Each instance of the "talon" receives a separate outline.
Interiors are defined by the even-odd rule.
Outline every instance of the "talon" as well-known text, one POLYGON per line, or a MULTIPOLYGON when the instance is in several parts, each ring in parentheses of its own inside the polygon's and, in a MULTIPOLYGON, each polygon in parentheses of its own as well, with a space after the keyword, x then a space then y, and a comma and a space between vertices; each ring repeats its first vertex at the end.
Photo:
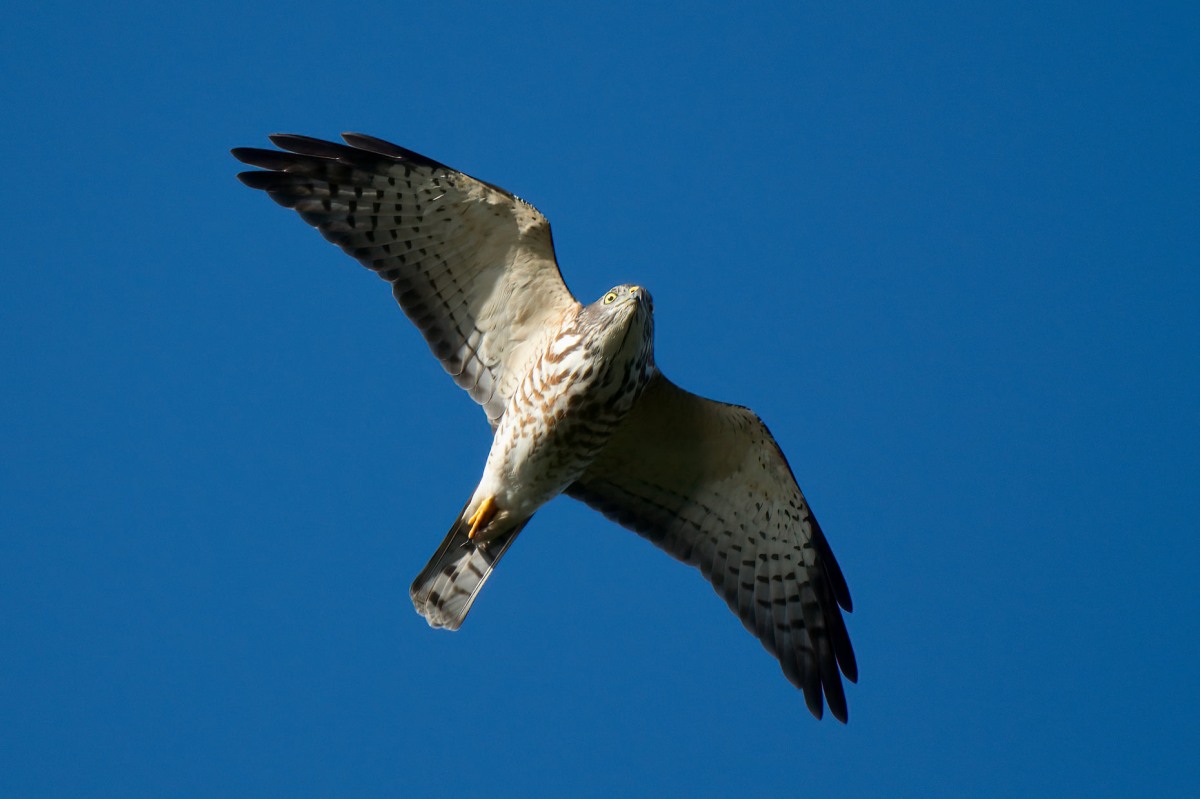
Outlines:
POLYGON ((493 496, 488 496, 482 502, 478 509, 470 518, 467 522, 471 525, 468 534, 468 539, 474 540, 480 529, 486 527, 494 516, 496 511, 496 506, 493 496))

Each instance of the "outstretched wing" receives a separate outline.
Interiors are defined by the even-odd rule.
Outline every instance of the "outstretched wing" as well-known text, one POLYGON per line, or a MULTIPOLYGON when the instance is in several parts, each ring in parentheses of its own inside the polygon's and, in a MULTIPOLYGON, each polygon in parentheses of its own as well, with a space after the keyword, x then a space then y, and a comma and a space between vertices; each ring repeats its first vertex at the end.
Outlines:
POLYGON ((277 203, 294 209, 330 241, 392 284, 395 299, 418 328, 447 372, 483 407, 494 428, 536 348, 578 304, 565 285, 556 264, 549 223, 534 207, 509 193, 398 146, 362 134, 343 134, 346 145, 291 134, 269 137, 281 150, 238 148, 231 151, 238 160, 265 170, 238 174, 245 185, 266 191, 277 203))
POLYGON ((847 706, 838 669, 852 682, 857 681, 857 666, 840 608, 851 611, 851 600, 844 577, 775 440, 757 415, 748 409, 704 399, 682 390, 658 374, 596 460, 567 493, 642 535, 679 560, 698 567, 745 625, 779 661, 788 680, 803 690, 808 707, 818 719, 823 714, 822 693, 836 719, 847 721, 847 706))

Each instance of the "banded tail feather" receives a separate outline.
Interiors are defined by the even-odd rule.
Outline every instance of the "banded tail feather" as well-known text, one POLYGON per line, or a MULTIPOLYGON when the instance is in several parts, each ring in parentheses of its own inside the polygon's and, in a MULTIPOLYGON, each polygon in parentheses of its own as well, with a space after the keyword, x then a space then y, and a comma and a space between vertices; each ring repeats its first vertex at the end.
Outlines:
POLYGON ((411 585, 410 594, 417 612, 425 618, 431 627, 455 630, 462 624, 481 588, 498 562, 527 523, 528 519, 482 544, 477 543, 467 536, 471 526, 464 506, 455 523, 431 559, 411 585))

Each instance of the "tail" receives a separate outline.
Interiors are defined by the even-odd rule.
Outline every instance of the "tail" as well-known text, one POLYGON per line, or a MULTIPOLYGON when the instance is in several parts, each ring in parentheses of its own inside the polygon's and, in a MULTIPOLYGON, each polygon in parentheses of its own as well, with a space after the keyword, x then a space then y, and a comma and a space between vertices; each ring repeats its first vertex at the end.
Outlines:
POLYGON ((469 611, 480 589, 510 545, 527 523, 528 519, 479 545, 468 537, 469 526, 464 509, 434 555, 412 584, 410 594, 416 610, 435 628, 458 629, 469 611))

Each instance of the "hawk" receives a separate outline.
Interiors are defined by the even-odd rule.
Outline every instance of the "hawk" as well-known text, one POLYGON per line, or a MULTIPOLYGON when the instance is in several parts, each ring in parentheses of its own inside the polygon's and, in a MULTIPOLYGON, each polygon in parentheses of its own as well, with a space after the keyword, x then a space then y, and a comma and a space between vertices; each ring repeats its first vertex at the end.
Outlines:
POLYGON ((537 209, 508 192, 402 147, 362 134, 344 134, 345 145, 297 135, 270 136, 279 149, 236 148, 235 158, 260 170, 238 174, 245 185, 264 191, 392 285, 393 295, 450 376, 482 407, 495 434, 482 476, 444 540, 410 589, 414 606, 431 626, 457 630, 498 561, 541 506, 561 493, 574 497, 700 571, 780 665, 818 719, 826 702, 833 716, 845 723, 848 711, 840 674, 857 681, 856 661, 841 611, 853 609, 845 578, 778 445, 758 415, 746 408, 702 398, 673 385, 658 369, 653 358, 653 301, 648 291, 637 285, 619 285, 585 307, 568 291, 557 265, 549 223, 537 209))

